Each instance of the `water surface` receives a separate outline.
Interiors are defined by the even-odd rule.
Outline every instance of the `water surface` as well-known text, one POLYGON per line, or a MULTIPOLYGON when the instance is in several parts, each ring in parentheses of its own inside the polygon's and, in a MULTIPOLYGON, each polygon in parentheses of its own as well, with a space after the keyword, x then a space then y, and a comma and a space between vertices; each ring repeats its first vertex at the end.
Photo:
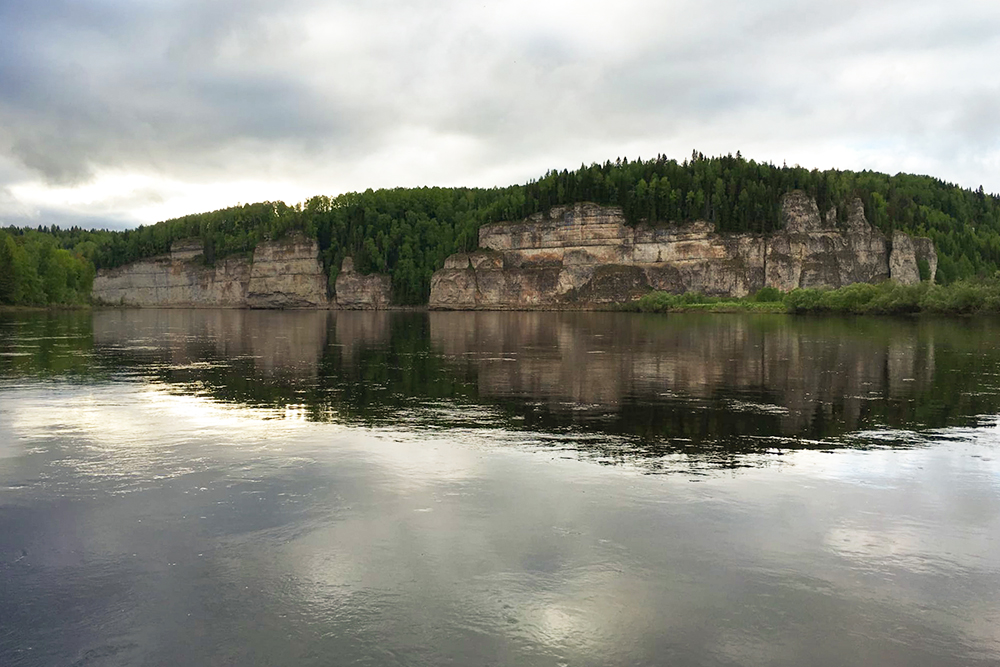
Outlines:
POLYGON ((1000 665, 1000 349, 1000 323, 986 320, 824 319, 734 315, 672 317, 599 313, 370 313, 114 310, 89 313, 0 313, 0 665, 655 665, 1000 665))

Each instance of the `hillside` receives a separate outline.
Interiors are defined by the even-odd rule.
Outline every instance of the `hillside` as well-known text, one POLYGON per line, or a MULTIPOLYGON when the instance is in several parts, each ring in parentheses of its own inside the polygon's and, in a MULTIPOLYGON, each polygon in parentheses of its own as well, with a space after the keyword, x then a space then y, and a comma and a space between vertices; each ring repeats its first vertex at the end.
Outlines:
POLYGON ((431 276, 452 253, 475 250, 481 225, 546 213, 554 206, 584 202, 621 206, 628 224, 671 225, 707 219, 721 232, 765 233, 781 228, 780 200, 787 191, 802 190, 815 199, 824 217, 832 209, 844 225, 850 202, 860 197, 868 220, 889 237, 895 229, 933 239, 938 255, 937 281, 944 284, 965 278, 994 275, 1000 267, 1000 196, 959 187, 928 176, 830 170, 822 171, 760 163, 737 156, 707 157, 698 153, 680 162, 661 156, 651 160, 620 160, 549 173, 529 183, 501 188, 402 188, 314 197, 302 203, 262 202, 181 217, 123 232, 49 228, 0 230, 0 304, 50 304, 87 302, 95 269, 114 267, 168 252, 172 241, 184 238, 201 238, 207 264, 233 254, 252 252, 260 241, 280 238, 293 229, 316 238, 331 285, 344 257, 352 255, 360 273, 381 272, 391 274, 393 302, 400 304, 422 304, 428 301, 431 276))

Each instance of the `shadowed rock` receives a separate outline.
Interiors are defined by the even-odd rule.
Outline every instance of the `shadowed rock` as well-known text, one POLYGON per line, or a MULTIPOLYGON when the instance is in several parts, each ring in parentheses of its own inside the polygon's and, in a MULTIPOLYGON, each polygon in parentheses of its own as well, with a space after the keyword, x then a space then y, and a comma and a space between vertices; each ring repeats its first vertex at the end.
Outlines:
POLYGON ((354 270, 353 259, 349 257, 345 257, 335 283, 336 295, 336 304, 338 308, 350 310, 379 310, 386 309, 390 303, 391 289, 390 276, 382 274, 363 275, 354 270))
POLYGON ((782 208, 783 229, 771 234, 718 234, 711 223, 703 221, 671 226, 626 225, 621 209, 586 203, 553 208, 547 217, 538 213, 520 222, 485 225, 480 230, 480 252, 453 255, 432 278, 430 306, 436 309, 585 309, 632 300, 651 290, 741 297, 768 286, 787 291, 801 287, 835 288, 858 282, 877 282, 890 278, 909 285, 919 281, 918 261, 926 261, 932 277, 938 262, 931 241, 895 233, 892 243, 866 220, 860 199, 851 203, 845 226, 839 226, 835 209, 821 217, 815 200, 796 190, 783 197, 782 208))

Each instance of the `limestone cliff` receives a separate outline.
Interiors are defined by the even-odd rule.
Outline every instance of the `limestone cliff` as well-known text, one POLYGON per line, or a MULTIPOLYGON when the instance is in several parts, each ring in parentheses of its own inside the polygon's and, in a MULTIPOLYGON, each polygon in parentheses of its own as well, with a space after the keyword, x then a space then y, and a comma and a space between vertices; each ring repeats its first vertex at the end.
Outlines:
POLYGON ((142 307, 245 307, 247 286, 250 278, 250 260, 242 257, 222 259, 212 267, 201 265, 198 261, 174 257, 173 254, 140 261, 113 269, 99 270, 93 284, 92 298, 96 303, 142 307))
POLYGON ((857 282, 876 282, 889 278, 908 284, 919 280, 918 262, 926 261, 932 277, 938 262, 930 239, 914 239, 897 231, 891 242, 867 221, 860 201, 853 202, 845 226, 839 227, 833 210, 823 219, 814 201, 800 191, 787 194, 782 203, 784 229, 768 235, 716 233, 712 224, 703 221, 673 227, 627 226, 620 209, 587 204, 553 208, 547 218, 538 213, 521 222, 486 225, 480 229, 480 251, 450 256, 442 269, 432 276, 430 306, 439 309, 514 309, 587 308, 632 300, 653 289, 677 293, 695 291, 711 295, 744 296, 768 285, 786 291, 800 287, 838 287, 857 282))
POLYGON ((388 308, 390 302, 391 290, 389 275, 379 274, 362 275, 354 270, 353 259, 349 257, 345 257, 340 271, 335 281, 336 299, 337 307, 350 310, 380 310, 388 308))
POLYGON ((329 303, 327 292, 327 278, 318 259, 319 252, 317 242, 302 235, 295 235, 281 242, 260 244, 255 251, 247 291, 247 305, 252 308, 308 308, 327 307, 329 303))
POLYGON ((96 303, 145 307, 322 308, 329 307, 325 274, 319 261, 316 240, 293 234, 290 238, 259 244, 252 257, 231 257, 217 261, 213 267, 203 263, 201 242, 197 240, 178 241, 173 244, 170 254, 136 262, 113 269, 99 271, 94 282, 92 296, 96 303))

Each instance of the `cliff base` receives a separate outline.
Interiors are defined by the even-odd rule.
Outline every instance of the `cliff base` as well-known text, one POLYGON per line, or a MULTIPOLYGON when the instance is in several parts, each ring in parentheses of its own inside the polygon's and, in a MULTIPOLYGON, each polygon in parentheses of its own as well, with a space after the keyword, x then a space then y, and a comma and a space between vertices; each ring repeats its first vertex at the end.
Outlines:
POLYGON ((938 261, 930 240, 895 232, 891 241, 865 219, 863 207, 857 199, 848 212, 846 225, 838 226, 835 210, 822 217, 814 201, 800 191, 786 194, 782 206, 784 229, 771 234, 718 234, 711 223, 701 221, 679 226, 627 226, 620 209, 587 204, 553 208, 547 217, 537 214, 521 222, 487 225, 480 228, 480 252, 453 254, 431 280, 430 308, 438 309, 592 309, 632 301, 653 290, 674 293, 697 292, 712 296, 742 297, 768 286, 787 292, 799 287, 836 288, 859 282, 876 283, 890 278, 905 285, 919 282, 921 261, 932 277, 938 261))

